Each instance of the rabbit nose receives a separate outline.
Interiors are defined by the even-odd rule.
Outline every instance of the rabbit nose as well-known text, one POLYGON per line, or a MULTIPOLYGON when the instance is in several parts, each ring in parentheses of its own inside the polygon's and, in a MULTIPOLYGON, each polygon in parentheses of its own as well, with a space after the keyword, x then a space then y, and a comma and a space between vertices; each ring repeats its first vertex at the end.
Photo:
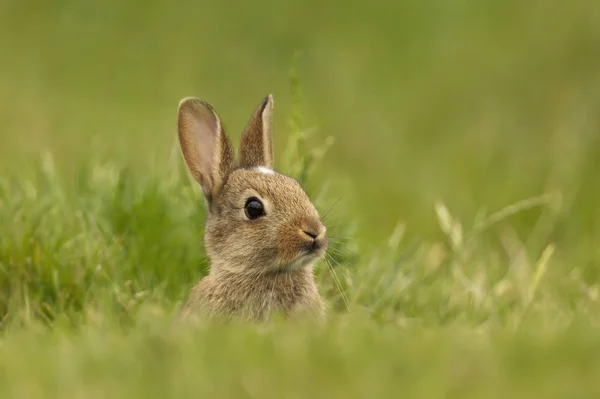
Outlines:
POLYGON ((318 229, 302 229, 303 234, 311 239, 313 241, 309 244, 311 250, 318 250, 328 245, 328 241, 326 235, 326 230, 323 226, 318 229))

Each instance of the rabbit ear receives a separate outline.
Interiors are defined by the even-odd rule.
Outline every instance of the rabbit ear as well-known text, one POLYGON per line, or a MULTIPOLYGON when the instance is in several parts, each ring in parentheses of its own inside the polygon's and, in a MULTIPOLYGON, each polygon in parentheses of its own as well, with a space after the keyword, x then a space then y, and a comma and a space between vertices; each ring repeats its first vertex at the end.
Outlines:
POLYGON ((221 188, 226 177, 234 167, 234 152, 230 141, 221 125, 220 119, 210 104, 195 98, 185 98, 180 103, 178 109, 178 135, 183 156, 187 166, 192 175, 200 184, 206 199, 209 203, 214 196, 221 188))
POLYGON ((273 99, 271 95, 267 95, 249 122, 241 138, 240 159, 240 166, 245 168, 261 166, 269 168, 273 168, 274 164, 272 139, 271 132, 273 108, 273 99))

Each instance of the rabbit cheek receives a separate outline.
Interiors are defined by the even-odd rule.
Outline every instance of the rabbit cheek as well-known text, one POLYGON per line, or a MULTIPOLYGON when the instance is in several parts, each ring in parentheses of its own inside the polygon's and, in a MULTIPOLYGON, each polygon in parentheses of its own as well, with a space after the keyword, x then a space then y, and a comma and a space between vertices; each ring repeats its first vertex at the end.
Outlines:
POLYGON ((217 224, 213 223, 209 220, 205 227, 204 238, 205 246, 208 256, 212 258, 216 254, 222 251, 221 247, 226 238, 227 233, 226 229, 222 227, 217 224))

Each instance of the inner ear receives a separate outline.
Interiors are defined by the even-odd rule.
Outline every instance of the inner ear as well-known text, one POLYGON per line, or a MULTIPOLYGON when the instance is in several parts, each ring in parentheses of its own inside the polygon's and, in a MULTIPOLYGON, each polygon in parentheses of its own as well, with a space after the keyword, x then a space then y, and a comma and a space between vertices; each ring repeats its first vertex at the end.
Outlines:
POLYGON ((267 95, 250 120, 241 138, 240 157, 240 166, 244 168, 258 167, 260 166, 272 169, 274 165, 272 134, 273 100, 272 95, 267 95))
POLYGON ((178 135, 183 156, 187 166, 192 175, 200 184, 206 199, 210 202, 212 198, 220 189, 228 174, 233 169, 234 159, 233 148, 216 112, 208 103, 194 98, 185 98, 180 103, 178 111, 178 135))

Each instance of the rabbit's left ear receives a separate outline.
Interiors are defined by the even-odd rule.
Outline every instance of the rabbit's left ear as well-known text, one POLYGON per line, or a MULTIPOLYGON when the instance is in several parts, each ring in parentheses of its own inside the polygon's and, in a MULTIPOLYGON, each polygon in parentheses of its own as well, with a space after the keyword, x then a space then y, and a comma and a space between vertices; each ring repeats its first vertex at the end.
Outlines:
POLYGON ((272 169, 274 164, 272 137, 272 131, 273 99, 271 95, 267 95, 249 122, 241 138, 240 159, 239 165, 245 168, 256 167, 260 166, 272 169))

